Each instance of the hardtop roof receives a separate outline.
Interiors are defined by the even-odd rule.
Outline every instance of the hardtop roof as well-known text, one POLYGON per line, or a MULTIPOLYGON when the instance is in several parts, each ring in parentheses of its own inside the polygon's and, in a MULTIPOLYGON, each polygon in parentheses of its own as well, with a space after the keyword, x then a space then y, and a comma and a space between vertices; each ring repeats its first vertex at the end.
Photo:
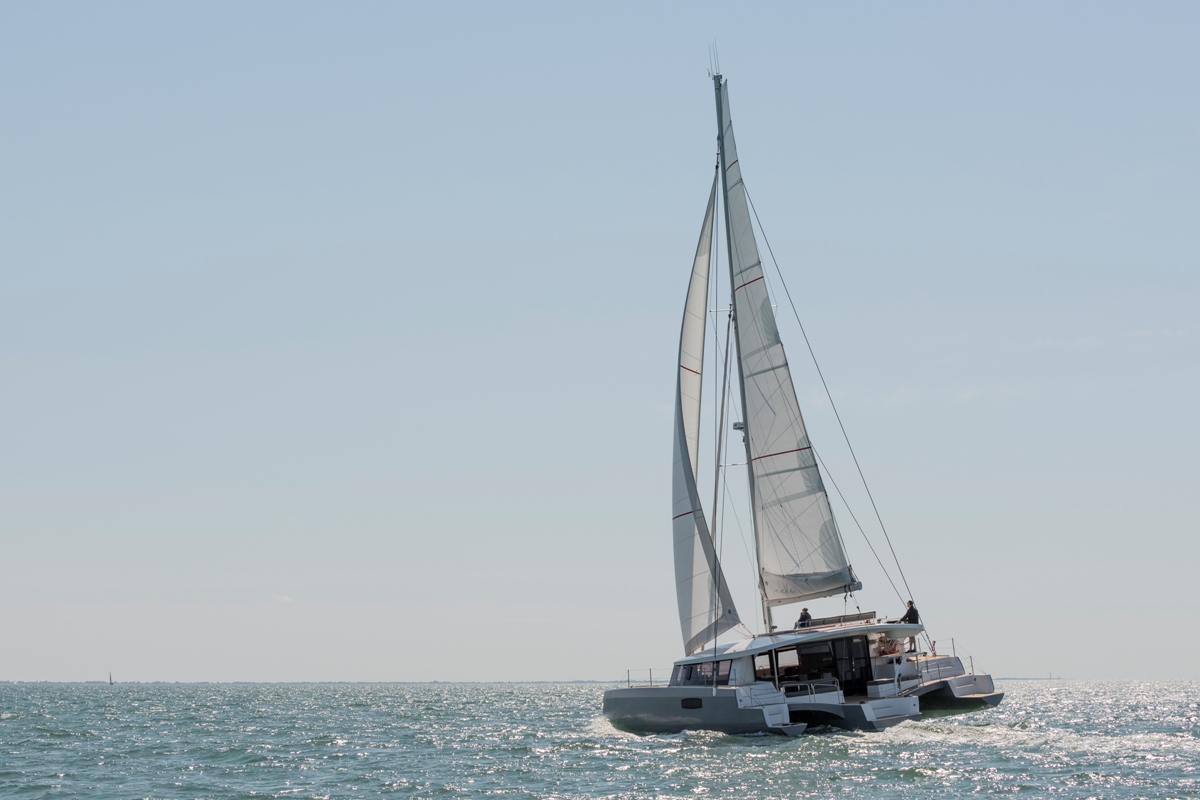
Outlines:
POLYGON ((924 625, 894 622, 866 623, 851 623, 762 634, 735 642, 709 647, 691 656, 676 660, 675 665, 693 664, 753 655, 796 644, 825 641, 882 632, 892 639, 910 638, 924 631, 924 625))

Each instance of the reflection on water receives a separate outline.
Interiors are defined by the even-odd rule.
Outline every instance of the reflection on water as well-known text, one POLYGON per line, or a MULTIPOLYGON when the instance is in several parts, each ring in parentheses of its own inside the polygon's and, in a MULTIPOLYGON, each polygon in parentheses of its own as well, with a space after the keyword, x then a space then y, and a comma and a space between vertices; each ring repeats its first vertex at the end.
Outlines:
POLYGON ((159 797, 478 797, 690 797, 711 793, 741 798, 814 797, 958 797, 974 792, 1112 798, 1200 796, 1200 684, 1192 682, 1014 682, 998 686, 1009 694, 1000 708, 909 723, 875 733, 823 730, 795 739, 770 735, 730 736, 708 732, 643 737, 618 731, 599 716, 602 684, 480 685, 0 685, 0 796, 159 797))

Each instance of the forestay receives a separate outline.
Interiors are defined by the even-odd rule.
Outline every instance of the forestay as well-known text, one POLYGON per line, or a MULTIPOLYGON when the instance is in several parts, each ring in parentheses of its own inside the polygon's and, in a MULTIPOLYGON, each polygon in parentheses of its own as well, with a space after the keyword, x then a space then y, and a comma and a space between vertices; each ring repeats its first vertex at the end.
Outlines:
POLYGON ((746 428, 745 437, 749 467, 757 552, 763 598, 769 607, 841 593, 859 588, 847 559, 806 431, 768 294, 752 226, 730 119, 727 83, 715 76, 727 227, 739 374, 746 428))
POLYGON ((689 655, 740 622, 718 560, 700 500, 696 479, 698 455, 702 378, 712 235, 715 214, 716 182, 715 177, 690 278, 680 338, 675 419, 673 485, 673 533, 678 605, 685 651, 689 655))

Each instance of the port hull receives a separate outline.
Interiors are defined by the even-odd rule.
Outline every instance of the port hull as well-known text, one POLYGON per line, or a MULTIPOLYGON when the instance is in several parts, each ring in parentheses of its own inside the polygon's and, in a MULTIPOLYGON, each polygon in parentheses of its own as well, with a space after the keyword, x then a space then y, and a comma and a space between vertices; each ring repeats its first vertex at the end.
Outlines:
POLYGON ((634 733, 676 733, 686 730, 713 730, 733 734, 771 732, 761 708, 739 708, 735 689, 728 687, 681 687, 632 687, 605 691, 602 713, 617 727, 634 733), (685 700, 693 707, 684 707, 685 700))

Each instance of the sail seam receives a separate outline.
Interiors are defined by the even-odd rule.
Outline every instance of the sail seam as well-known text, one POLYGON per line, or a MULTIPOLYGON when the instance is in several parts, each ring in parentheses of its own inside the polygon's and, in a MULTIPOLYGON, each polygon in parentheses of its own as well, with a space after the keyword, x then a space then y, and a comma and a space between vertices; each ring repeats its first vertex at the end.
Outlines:
POLYGON ((785 362, 780 364, 768 367, 758 371, 747 373, 747 377, 750 378, 757 377, 786 367, 789 365, 785 362))
POLYGON ((764 454, 751 460, 756 461, 766 458, 769 458, 790 453, 799 452, 811 449, 811 445, 803 447, 774 453, 764 454))
MULTIPOLYGON (((765 478, 797 472, 803 470, 812 470, 817 466, 813 464, 811 465, 802 465, 761 473, 756 472, 756 477, 765 479, 765 478)), ((808 494, 798 495, 794 494, 789 496, 807 496, 818 493, 821 490, 817 490, 808 494)))

